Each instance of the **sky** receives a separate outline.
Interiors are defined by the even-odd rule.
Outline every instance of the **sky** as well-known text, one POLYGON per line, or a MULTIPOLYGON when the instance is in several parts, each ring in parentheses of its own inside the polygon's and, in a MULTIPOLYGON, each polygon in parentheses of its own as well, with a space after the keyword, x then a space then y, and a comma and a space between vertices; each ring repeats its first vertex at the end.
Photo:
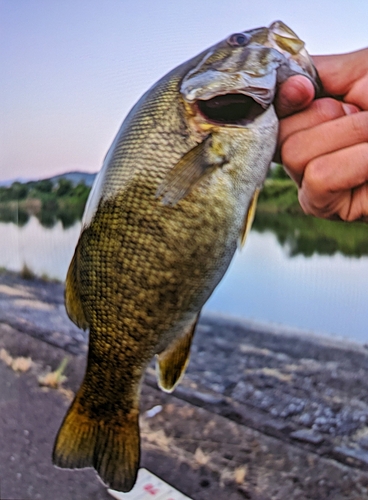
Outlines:
POLYGON ((172 68, 232 33, 267 25, 279 18, 290 26, 306 43, 307 48, 311 54, 326 54, 346 52, 367 46, 368 0, 310 0, 303 2, 287 0, 257 0, 252 2, 245 0, 133 0, 0 0, 0 146, 0 181, 15 178, 35 179, 49 177, 66 171, 79 170, 93 173, 99 170, 106 152, 126 114, 145 90, 172 68))

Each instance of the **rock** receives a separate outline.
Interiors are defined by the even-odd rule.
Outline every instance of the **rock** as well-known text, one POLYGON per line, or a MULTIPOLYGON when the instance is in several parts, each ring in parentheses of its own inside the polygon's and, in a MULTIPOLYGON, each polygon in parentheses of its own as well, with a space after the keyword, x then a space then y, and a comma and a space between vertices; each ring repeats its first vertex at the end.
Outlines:
POLYGON ((302 429, 295 431, 290 434, 290 437, 299 441, 307 442, 316 445, 322 443, 324 439, 322 435, 315 432, 309 429, 302 429))
POLYGON ((367 466, 368 466, 368 452, 359 448, 350 448, 343 446, 339 447, 335 447, 333 451, 339 456, 343 455, 347 460, 348 464, 352 462, 348 459, 352 459, 355 461, 361 462, 367 466))

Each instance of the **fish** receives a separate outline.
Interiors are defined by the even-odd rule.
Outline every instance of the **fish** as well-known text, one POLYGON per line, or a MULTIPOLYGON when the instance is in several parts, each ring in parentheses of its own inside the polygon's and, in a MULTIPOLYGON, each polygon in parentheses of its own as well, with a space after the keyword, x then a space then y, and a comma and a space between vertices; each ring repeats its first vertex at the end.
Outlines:
POLYGON ((169 72, 148 90, 130 110, 106 155, 102 168, 96 179, 85 208, 80 236, 66 277, 65 302, 68 315, 78 327, 89 330, 89 347, 85 377, 57 433, 53 453, 53 463, 60 468, 77 468, 93 467, 106 485, 115 490, 126 492, 134 487, 140 460, 139 397, 143 374, 155 355, 158 383, 164 391, 171 392, 182 378, 189 360, 191 343, 201 309, 222 278, 238 246, 243 245, 252 222, 258 194, 262 186, 275 151, 278 131, 278 122, 273 103, 278 86, 292 75, 299 74, 308 77, 318 91, 318 75, 301 39, 280 20, 268 26, 235 33, 169 72))

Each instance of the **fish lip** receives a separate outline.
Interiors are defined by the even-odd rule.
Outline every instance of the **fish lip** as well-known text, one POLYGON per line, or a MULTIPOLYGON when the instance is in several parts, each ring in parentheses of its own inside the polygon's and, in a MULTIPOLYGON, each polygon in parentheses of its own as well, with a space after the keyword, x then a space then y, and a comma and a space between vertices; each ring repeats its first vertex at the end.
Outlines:
POLYGON ((265 109, 267 109, 272 102, 275 94, 274 89, 266 87, 260 86, 249 86, 243 89, 239 89, 235 88, 228 91, 223 92, 219 91, 208 93, 194 99, 185 99, 189 104, 193 104, 199 101, 208 101, 219 96, 230 95, 243 95, 251 98, 265 109))
POLYGON ((266 75, 267 81, 260 78, 255 79, 249 74, 242 73, 237 75, 240 79, 246 79, 245 85, 229 85, 226 90, 222 91, 221 88, 213 89, 208 89, 203 92, 203 89, 193 90, 195 89, 185 89, 184 85, 182 86, 181 93, 185 101, 189 104, 193 104, 198 101, 207 101, 222 95, 235 94, 240 94, 250 97, 266 109, 272 102, 275 94, 276 78, 276 73, 271 75, 266 75), (271 85, 268 80, 272 81, 271 85))

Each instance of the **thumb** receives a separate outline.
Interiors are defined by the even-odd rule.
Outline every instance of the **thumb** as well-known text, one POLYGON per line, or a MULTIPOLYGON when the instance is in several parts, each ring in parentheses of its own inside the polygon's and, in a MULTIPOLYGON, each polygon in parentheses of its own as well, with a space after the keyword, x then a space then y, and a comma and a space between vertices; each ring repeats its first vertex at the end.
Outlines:
POLYGON ((343 100, 359 107, 363 110, 368 110, 368 95, 367 91, 368 81, 368 48, 353 52, 339 55, 317 56, 313 56, 313 61, 316 67, 326 92, 331 95, 343 97, 343 100))
POLYGON ((292 114, 305 108, 312 102, 315 93, 313 84, 308 78, 297 75, 289 78, 281 85, 276 96, 275 103, 276 112, 279 118, 282 118, 292 114))

